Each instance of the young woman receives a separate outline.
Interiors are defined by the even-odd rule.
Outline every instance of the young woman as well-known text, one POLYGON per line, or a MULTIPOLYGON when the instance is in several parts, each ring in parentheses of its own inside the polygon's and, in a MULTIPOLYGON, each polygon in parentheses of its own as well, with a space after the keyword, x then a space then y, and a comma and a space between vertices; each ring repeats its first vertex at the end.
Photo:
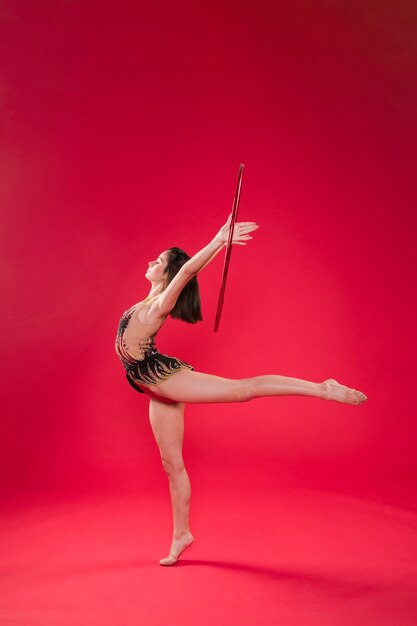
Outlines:
MULTIPOLYGON (((356 405, 363 403, 367 398, 363 393, 340 384, 332 378, 319 383, 278 375, 264 375, 241 379, 232 379, 196 372, 192 366, 179 359, 159 353, 155 344, 155 337, 168 315, 189 323, 195 323, 202 320, 197 275, 227 244, 231 215, 210 243, 191 258, 181 248, 173 247, 161 253, 156 260, 150 263, 146 275, 152 286, 148 297, 124 312, 119 324, 115 347, 125 369, 128 382, 139 392, 150 396, 150 423, 159 448, 164 469, 168 474, 173 514, 173 538, 168 557, 158 561, 162 565, 172 565, 177 562, 180 555, 194 540, 189 528, 189 515, 191 488, 182 455, 185 403, 245 402, 257 397, 287 395, 304 395, 356 405)), ((232 244, 243 245, 253 237, 249 234, 259 227, 255 222, 235 222, 232 244)))

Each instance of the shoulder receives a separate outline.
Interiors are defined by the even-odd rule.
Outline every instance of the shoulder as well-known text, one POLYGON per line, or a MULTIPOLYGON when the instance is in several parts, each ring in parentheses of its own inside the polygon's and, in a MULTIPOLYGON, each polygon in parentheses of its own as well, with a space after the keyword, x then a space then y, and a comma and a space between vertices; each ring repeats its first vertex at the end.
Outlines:
POLYGON ((160 305, 159 296, 157 296, 150 301, 145 303, 140 302, 136 311, 136 316, 142 324, 152 325, 156 325, 166 318, 167 314, 162 312, 160 305))

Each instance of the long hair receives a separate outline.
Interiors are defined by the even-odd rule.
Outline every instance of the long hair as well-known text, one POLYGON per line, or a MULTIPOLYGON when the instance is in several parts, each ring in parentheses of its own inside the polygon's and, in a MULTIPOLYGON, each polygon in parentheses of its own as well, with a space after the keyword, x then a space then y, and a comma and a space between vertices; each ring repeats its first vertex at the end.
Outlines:
MULTIPOLYGON (((171 310, 170 315, 172 318, 177 319, 193 324, 203 320, 201 309, 201 303, 197 276, 193 276, 183 289, 180 294, 173 309, 171 310)), ((172 247, 167 250, 168 254, 168 258, 167 265, 164 272, 164 291, 183 265, 191 258, 185 251, 177 247, 172 247)))

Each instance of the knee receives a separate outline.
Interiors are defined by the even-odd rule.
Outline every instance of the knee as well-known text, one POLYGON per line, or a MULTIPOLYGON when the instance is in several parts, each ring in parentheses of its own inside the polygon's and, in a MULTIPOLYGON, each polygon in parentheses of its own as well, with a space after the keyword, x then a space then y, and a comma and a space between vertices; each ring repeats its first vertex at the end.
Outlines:
POLYGON ((246 402, 250 400, 254 397, 255 393, 253 379, 248 379, 240 379, 239 383, 237 395, 238 399, 237 401, 242 402, 246 402))
POLYGON ((166 474, 171 477, 175 476, 182 472, 184 468, 184 462, 182 457, 174 458, 176 457, 161 457, 163 468, 166 474))

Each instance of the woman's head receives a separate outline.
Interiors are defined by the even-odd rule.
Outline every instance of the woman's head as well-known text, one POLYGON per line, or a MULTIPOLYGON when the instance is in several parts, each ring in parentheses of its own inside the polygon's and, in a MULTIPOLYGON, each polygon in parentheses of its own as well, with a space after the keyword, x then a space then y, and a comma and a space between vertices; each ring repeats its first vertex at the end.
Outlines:
MULTIPOLYGON (((162 282, 164 291, 183 265, 191 258, 185 251, 177 247, 172 247, 159 255, 158 259, 150 263, 146 276, 152 282, 162 282)), ((170 313, 171 317, 190 323, 195 323, 202 320, 201 303, 199 291, 199 286, 195 275, 186 285, 180 294, 174 307, 170 313)))
POLYGON ((164 272, 167 266, 168 258, 168 252, 166 251, 161 253, 157 259, 149 263, 147 273, 146 271, 146 276, 150 282, 154 283, 164 281, 164 272))

